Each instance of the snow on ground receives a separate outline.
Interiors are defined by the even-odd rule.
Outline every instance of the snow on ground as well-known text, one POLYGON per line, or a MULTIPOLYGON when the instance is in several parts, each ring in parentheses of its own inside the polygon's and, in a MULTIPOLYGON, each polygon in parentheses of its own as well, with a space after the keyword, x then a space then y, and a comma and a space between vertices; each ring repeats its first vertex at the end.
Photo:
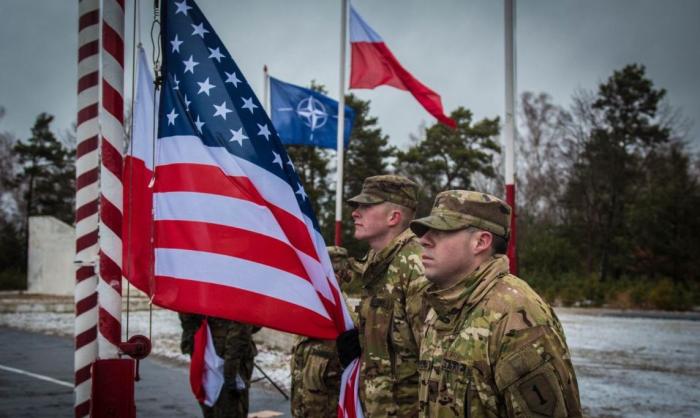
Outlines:
MULTIPOLYGON (((180 341, 181 329, 178 317, 175 312, 162 309, 155 309, 152 313, 152 319, 150 332, 152 344, 152 354, 185 364, 189 364, 189 356, 180 353, 180 341)), ((6 313, 0 314, 0 325, 53 335, 68 336, 73 336, 73 313, 58 313, 32 312, 30 313, 6 313)), ((270 378, 288 391, 291 385, 291 378, 289 366, 291 357, 288 350, 284 351, 277 348, 269 348, 265 342, 259 342, 257 346, 259 352, 255 360, 270 378)), ((129 313, 129 337, 138 334, 149 336, 149 311, 138 311, 129 313)), ((123 340, 127 332, 126 313, 123 312, 122 324, 123 330, 123 340)), ((262 378, 258 370, 254 370, 253 379, 262 378)))
MULTIPOLYGON (((700 321, 596 316, 564 311, 559 316, 564 326, 578 378, 582 402, 586 416, 603 418, 622 417, 698 417, 700 408, 700 321)), ((154 354, 185 363, 190 360, 179 352, 180 325, 176 314, 169 310, 153 310, 152 337, 154 354)), ((73 333, 73 315, 48 313, 0 314, 0 326, 9 326, 44 333, 69 336, 73 333)), ((259 352, 256 361, 274 380, 288 389, 290 385, 289 348, 279 348, 281 344, 260 342, 258 346, 259 352)), ((131 312, 129 319, 129 334, 141 333, 149 336, 148 311, 131 312)), ((126 317, 124 313, 123 326, 126 332, 126 317)))

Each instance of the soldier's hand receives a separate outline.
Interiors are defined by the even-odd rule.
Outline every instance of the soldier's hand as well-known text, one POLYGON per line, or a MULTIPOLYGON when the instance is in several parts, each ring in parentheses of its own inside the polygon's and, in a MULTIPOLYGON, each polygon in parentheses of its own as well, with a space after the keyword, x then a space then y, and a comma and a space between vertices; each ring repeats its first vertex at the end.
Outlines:
POLYGON ((233 376, 229 375, 224 377, 224 383, 223 388, 231 392, 238 393, 245 391, 247 387, 245 382, 239 374, 234 374, 233 376))
POLYGON ((342 367, 346 368, 354 359, 359 357, 361 353, 361 349, 359 339, 359 334, 357 328, 353 328, 340 334, 336 339, 336 346, 338 354, 342 367))

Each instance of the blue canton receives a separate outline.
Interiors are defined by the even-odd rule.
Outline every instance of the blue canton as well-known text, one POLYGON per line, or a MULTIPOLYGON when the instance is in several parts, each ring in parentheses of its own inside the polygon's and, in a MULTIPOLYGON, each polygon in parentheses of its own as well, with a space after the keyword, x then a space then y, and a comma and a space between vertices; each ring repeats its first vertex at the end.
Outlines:
POLYGON ((207 147, 219 147, 236 156, 247 160, 261 167, 289 184, 303 213, 313 221, 314 227, 318 232, 319 228, 308 198, 290 160, 270 119, 237 65, 216 33, 193 0, 168 1, 163 6, 164 23, 162 33, 162 47, 164 54, 162 74, 164 81, 160 98, 158 138, 180 135, 197 135, 207 147))

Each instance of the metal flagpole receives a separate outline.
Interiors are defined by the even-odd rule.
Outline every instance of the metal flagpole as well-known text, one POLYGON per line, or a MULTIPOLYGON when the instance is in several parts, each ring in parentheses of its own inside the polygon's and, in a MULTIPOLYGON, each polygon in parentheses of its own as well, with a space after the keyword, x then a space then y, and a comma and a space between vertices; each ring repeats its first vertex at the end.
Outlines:
POLYGON ((269 95, 269 77, 268 66, 264 64, 263 71, 263 104, 262 102, 263 107, 271 118, 270 108, 269 95))
POLYGON ((347 14, 348 4, 347 0, 342 0, 340 43, 340 54, 338 116, 337 147, 337 174, 336 197, 335 228, 335 245, 339 246, 342 245, 342 219, 343 177, 344 155, 344 124, 345 102, 345 71, 347 31, 347 14))
POLYGON ((515 163, 514 141, 516 132, 515 121, 515 41, 514 33, 515 23, 515 0, 505 0, 505 47, 506 109, 504 134, 505 150, 505 182, 506 202, 512 207, 512 213, 510 229, 511 231, 508 243, 507 253, 510 263, 510 270, 513 274, 517 274, 516 230, 516 216, 515 163))

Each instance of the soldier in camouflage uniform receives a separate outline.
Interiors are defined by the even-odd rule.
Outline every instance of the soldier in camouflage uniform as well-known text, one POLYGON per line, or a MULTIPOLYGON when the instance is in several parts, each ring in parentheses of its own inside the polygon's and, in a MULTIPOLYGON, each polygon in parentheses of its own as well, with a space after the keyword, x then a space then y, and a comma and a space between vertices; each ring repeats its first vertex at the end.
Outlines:
MULTIPOLYGON (((428 284, 424 276, 420 256, 421 249, 416 237, 408 228, 408 223, 413 217, 417 202, 418 185, 402 176, 382 175, 367 178, 359 195, 348 200, 355 208, 352 214, 355 224, 355 238, 366 241, 371 248, 361 277, 362 289, 361 300, 357 310, 358 316, 358 330, 361 353, 360 399, 366 417, 416 417, 418 413, 418 376, 417 367, 421 330, 428 306, 423 303, 423 293, 428 284)), ((354 346, 349 341, 353 330, 340 335, 337 342, 341 361, 347 363, 346 347, 354 346)))
POLYGON ((511 208, 498 198, 483 193, 456 190, 439 193, 430 216, 411 222, 411 228, 419 237, 424 250, 422 258, 427 278, 432 282, 425 295, 432 308, 428 316, 420 354, 420 416, 425 418, 472 417, 581 417, 581 409, 576 378, 562 327, 551 307, 522 280, 509 273, 509 265, 505 253, 509 231, 511 208))
MULTIPOLYGON (((292 351, 291 371, 292 377, 291 410, 292 416, 296 418, 323 417, 336 417, 340 386, 341 368, 334 340, 324 340, 298 336, 292 351)), ((345 248, 334 246, 330 246, 328 250, 338 282, 342 289, 351 282, 353 277, 357 271, 345 248)))
MULTIPOLYGON (((258 331, 259 327, 228 320, 211 317, 207 317, 215 349, 218 355, 224 359, 224 383, 219 396, 213 408, 200 403, 204 418, 246 418, 248 414, 249 389, 251 377, 254 365, 254 358, 257 354, 257 350, 252 338, 252 334, 258 331)), ((191 355, 194 345, 194 336, 205 316, 192 314, 180 313, 179 315, 183 331, 181 341, 181 352, 191 355)))

